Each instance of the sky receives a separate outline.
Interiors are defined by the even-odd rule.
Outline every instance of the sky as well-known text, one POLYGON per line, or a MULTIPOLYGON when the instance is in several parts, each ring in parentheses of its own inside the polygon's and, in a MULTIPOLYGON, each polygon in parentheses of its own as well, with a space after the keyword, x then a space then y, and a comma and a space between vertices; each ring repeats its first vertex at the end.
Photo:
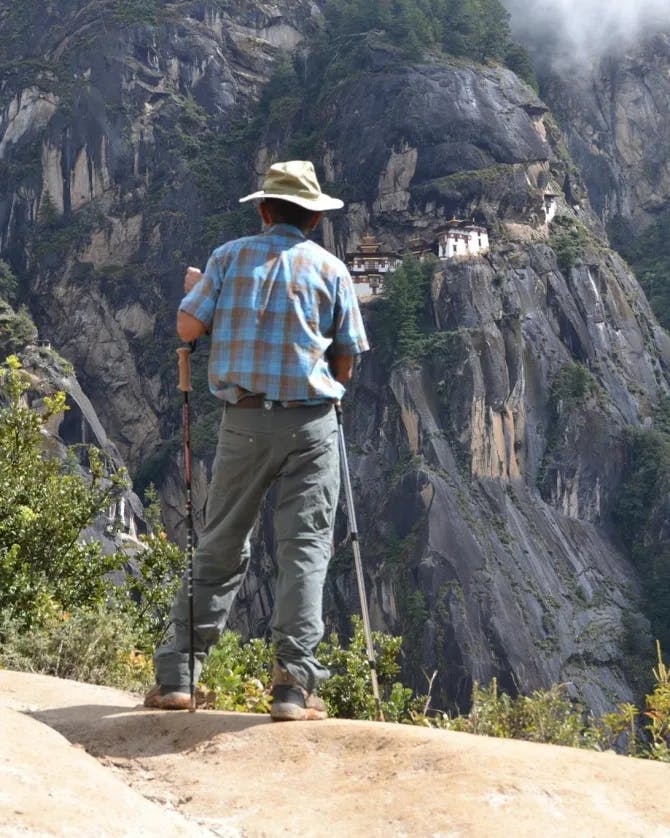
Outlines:
POLYGON ((625 49, 640 36, 661 28, 670 31, 670 0, 501 0, 512 14, 513 29, 520 40, 546 43, 553 59, 577 64, 596 60, 609 52, 625 49))

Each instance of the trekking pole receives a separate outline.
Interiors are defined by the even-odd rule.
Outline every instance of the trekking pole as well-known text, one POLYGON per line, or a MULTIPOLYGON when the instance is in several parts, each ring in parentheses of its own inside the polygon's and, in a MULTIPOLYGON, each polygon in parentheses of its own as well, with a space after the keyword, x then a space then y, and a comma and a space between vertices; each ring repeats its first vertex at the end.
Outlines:
POLYGON ((378 721, 384 721, 379 690, 376 667, 376 660, 372 637, 365 586, 354 506, 343 427, 343 420, 341 404, 338 400, 335 405, 338 427, 339 450, 344 484, 350 535, 352 545, 365 638, 368 661, 370 669, 373 694, 376 706, 378 721))
POLYGON ((190 356, 195 347, 193 342, 189 347, 182 347, 177 349, 179 378, 178 389, 182 391, 184 396, 183 407, 183 426, 186 502, 187 538, 187 582, 189 625, 189 673, 190 701, 189 712, 196 712, 195 688, 194 617, 193 564, 194 532, 191 490, 191 454, 189 393, 191 389, 191 373, 190 356))

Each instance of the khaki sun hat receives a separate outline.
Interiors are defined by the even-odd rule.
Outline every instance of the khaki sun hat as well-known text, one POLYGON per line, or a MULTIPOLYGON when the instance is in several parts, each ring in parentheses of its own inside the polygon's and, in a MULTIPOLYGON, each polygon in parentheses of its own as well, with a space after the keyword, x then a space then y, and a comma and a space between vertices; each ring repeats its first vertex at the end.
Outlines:
POLYGON ((299 160, 275 163, 271 166, 264 180, 262 189, 256 192, 239 199, 240 203, 255 199, 274 198, 287 201, 316 212, 339 209, 343 207, 343 201, 322 193, 312 162, 299 160))

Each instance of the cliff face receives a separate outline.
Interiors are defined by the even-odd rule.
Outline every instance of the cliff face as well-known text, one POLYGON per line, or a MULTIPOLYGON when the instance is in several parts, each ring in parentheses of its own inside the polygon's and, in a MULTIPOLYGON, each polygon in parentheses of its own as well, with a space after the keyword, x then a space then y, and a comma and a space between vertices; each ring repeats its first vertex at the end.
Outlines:
MULTIPOLYGON (((667 386, 670 343, 622 260, 605 247, 602 231, 549 113, 532 92, 507 71, 459 66, 448 62, 404 68, 388 67, 365 74, 338 90, 337 100, 323 103, 329 118, 325 131, 329 179, 359 188, 342 217, 333 219, 329 244, 344 253, 370 227, 390 246, 405 246, 413 234, 430 239, 447 218, 473 216, 489 226, 494 243, 489 256, 442 262, 435 275, 427 308, 431 322, 419 358, 390 366, 378 349, 364 358, 347 405, 348 432, 363 548, 369 562, 373 622, 406 638, 407 667, 418 689, 427 687, 424 674, 438 669, 437 692, 466 703, 472 678, 485 682, 495 675, 509 688, 531 689, 547 683, 569 682, 590 707, 602 709, 630 693, 624 649, 644 645, 645 623, 639 612, 635 574, 612 536, 609 517, 626 458, 625 428, 651 422, 654 408, 667 386), (566 221, 580 231, 579 255, 565 262, 559 230, 566 221), (558 221, 547 225, 544 198, 550 194, 557 201, 558 221), (585 375, 587 384, 580 387, 571 377, 585 375)), ((331 575, 330 619, 355 599, 350 566, 341 552, 331 575)), ((378 346, 382 302, 364 306, 373 344, 378 346)))
MULTIPOLYGON (((364 360, 349 406, 349 438, 365 553, 372 560, 372 610, 375 621, 408 637, 415 676, 438 669, 441 692, 465 702, 472 677, 485 683, 495 674, 507 688, 531 689, 547 683, 571 683, 591 707, 601 709, 629 693, 623 649, 644 641, 645 628, 636 603, 636 577, 606 525, 625 459, 625 427, 641 421, 665 383, 670 353, 667 337, 659 332, 643 299, 636 298, 635 282, 617 257, 595 255, 563 277, 549 248, 536 244, 442 268, 436 275, 431 292, 437 333, 421 361, 389 370, 372 355, 364 360), (570 367, 576 357, 593 373, 592 387, 573 403, 557 401, 551 387, 570 367)), ((333 580, 335 600, 343 583, 333 580)))
POLYGON ((542 81, 543 95, 557 117, 565 134, 571 155, 583 174, 592 206, 606 223, 619 215, 630 222, 635 233, 648 226, 670 201, 670 156, 666 140, 670 126, 670 34, 657 32, 623 54, 603 59, 594 66, 577 66, 563 76, 549 73, 542 81))
MULTIPOLYGON (((466 703, 472 681, 498 676, 505 688, 530 689, 564 681, 595 710, 632 697, 627 654, 647 639, 635 574, 612 535, 609 516, 626 458, 625 428, 651 422, 656 403, 667 390, 670 345, 624 263, 607 248, 561 134, 543 102, 509 71, 436 59, 405 68, 378 46, 364 71, 323 93, 321 127, 308 152, 347 199, 346 210, 323 223, 323 242, 343 256, 370 229, 385 245, 404 248, 415 235, 430 240, 453 215, 487 224, 493 244, 489 255, 440 263, 426 301, 423 343, 413 359, 392 364, 378 348, 364 357, 346 406, 352 472, 375 628, 404 633, 407 676, 425 690, 423 671, 438 670, 439 701, 466 703), (547 195, 559 218, 547 224, 547 195)), ((95 7, 52 3, 32 42, 33 58, 17 63, 22 35, 15 5, 0 2, 0 26, 16 36, 3 40, 3 59, 16 67, 0 89, 0 250, 19 274, 39 328, 73 364, 104 426, 135 474, 150 462, 174 532, 180 531, 179 416, 174 385, 172 321, 186 263, 202 264, 213 234, 223 238, 251 221, 238 213, 236 199, 254 185, 268 162, 293 148, 297 122, 283 107, 267 108, 263 124, 250 133, 237 120, 256 101, 277 60, 319 21, 312 4, 166 4, 161 21, 128 27, 114 18, 111 3, 95 7)), ((271 499, 259 522, 252 565, 231 625, 246 631, 264 631, 272 605, 271 499)), ((342 516, 328 589, 328 624, 343 627, 358 606, 342 516)), ((383 328, 383 304, 373 300, 364 311, 374 346, 383 328)), ((204 504, 208 457, 195 468, 195 506, 204 504)), ((621 168, 631 208, 644 213, 643 200, 621 168)), ((582 115, 569 138, 573 148, 589 119, 582 115)))
POLYGON ((168 403, 153 343, 164 337, 166 314, 173 311, 180 293, 185 259, 201 235, 203 203, 184 158, 207 113, 216 113, 222 130, 256 98, 282 50, 292 49, 310 26, 312 4, 292 1, 282 11, 270 4, 189 3, 187 9, 170 3, 161 11, 160 24, 127 25, 113 3, 90 5, 63 3, 32 4, 40 10, 39 19, 33 19, 30 3, 22 11, 15 4, 0 3, 3 79, 0 97, 0 247, 25 279, 31 308, 42 332, 73 362, 94 404, 104 415, 123 454, 133 471, 157 449, 161 435, 159 424, 168 403))

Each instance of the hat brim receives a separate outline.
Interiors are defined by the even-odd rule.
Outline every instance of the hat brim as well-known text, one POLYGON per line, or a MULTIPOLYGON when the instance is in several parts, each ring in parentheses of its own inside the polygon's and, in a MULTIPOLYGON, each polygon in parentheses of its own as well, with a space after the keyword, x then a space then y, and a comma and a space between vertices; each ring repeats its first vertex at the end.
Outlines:
POLYGON ((298 196, 274 193, 269 193, 262 190, 238 199, 240 203, 257 199, 260 200, 268 198, 272 198, 286 201, 316 212, 322 212, 332 210, 340 209, 345 205, 342 200, 323 194, 316 198, 302 198, 298 196))

